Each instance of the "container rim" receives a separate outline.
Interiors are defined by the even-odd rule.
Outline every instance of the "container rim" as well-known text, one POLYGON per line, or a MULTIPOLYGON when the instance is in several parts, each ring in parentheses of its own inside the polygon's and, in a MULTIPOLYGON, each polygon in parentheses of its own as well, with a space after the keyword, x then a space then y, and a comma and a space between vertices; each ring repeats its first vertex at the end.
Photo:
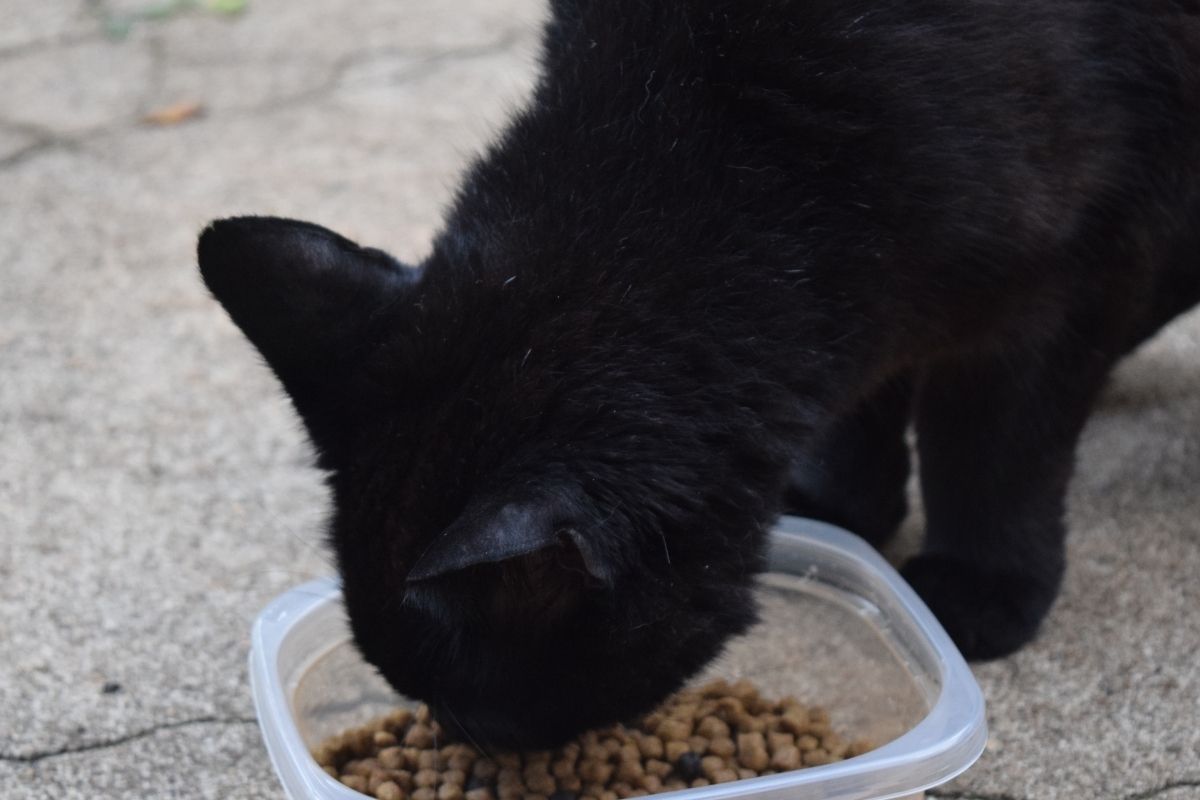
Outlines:
MULTIPOLYGON (((880 584, 883 600, 908 621, 918 640, 912 642, 938 671, 940 690, 924 718, 900 737, 866 754, 841 762, 699 788, 660 793, 664 800, 727 800, 751 796, 765 800, 792 798, 798 788, 821 785, 821 797, 831 800, 888 800, 914 794, 950 780, 971 766, 981 754, 988 738, 983 695, 967 664, 933 614, 893 568, 865 541, 835 526, 814 520, 783 516, 771 531, 772 546, 800 545, 870 573, 880 584)), ((307 618, 341 600, 340 582, 334 578, 321 578, 296 587, 271 600, 253 623, 249 660, 250 683, 256 714, 268 754, 287 795, 294 800, 354 800, 364 796, 328 776, 310 755, 292 713, 288 687, 279 673, 280 650, 291 632, 307 618)))

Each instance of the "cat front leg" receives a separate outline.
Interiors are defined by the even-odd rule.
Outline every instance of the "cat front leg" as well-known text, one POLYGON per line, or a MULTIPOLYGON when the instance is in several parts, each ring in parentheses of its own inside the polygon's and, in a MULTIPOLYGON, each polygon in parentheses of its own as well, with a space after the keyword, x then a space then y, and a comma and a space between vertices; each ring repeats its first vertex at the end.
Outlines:
POLYGON ((1041 349, 1009 352, 943 364, 927 371, 917 396, 916 417, 921 482, 927 517, 926 538, 921 552, 901 570, 968 658, 983 659, 1004 656, 1031 640, 1055 599, 1064 570, 1064 499, 1078 438, 1112 359, 1077 335, 1065 333, 1041 349))
POLYGON ((791 465, 783 501, 785 513, 822 520, 841 526, 859 535, 876 547, 881 547, 892 538, 907 513, 906 486, 910 471, 910 454, 905 435, 912 408, 912 385, 907 375, 893 379, 877 390, 850 413, 834 421, 814 444, 797 453, 791 465))

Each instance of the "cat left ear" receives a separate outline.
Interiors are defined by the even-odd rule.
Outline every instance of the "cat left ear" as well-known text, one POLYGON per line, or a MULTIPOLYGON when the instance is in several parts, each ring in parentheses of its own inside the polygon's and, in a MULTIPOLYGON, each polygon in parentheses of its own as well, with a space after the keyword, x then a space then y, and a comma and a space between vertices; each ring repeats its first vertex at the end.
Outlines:
POLYGON ((611 585, 614 573, 604 554, 582 528, 581 519, 573 516, 568 504, 554 497, 481 504, 468 510, 438 536, 420 556, 409 572, 407 582, 417 583, 477 566, 504 562, 559 549, 565 561, 596 581, 611 585))
POLYGON ((294 220, 264 217, 243 217, 215 221, 201 234, 198 245, 198 262, 205 284, 285 383, 313 381, 322 378, 321 371, 341 362, 359 346, 374 314, 394 301, 417 274, 380 251, 362 247, 320 226, 294 220))
POLYGON ((215 221, 199 236, 198 263, 206 286, 258 350, 282 382, 320 451, 328 452, 340 446, 341 427, 354 409, 344 409, 360 356, 370 351, 387 329, 384 312, 404 293, 417 274, 381 251, 361 247, 325 228, 299 221, 265 217, 244 217, 215 221))

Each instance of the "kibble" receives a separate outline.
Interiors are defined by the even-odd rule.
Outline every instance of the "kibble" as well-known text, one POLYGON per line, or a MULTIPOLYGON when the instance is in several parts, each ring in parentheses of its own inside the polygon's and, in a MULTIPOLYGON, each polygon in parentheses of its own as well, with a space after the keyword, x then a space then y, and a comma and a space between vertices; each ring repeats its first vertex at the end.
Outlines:
POLYGON ((404 796, 403 792, 399 785, 391 781, 385 781, 378 786, 375 791, 375 797, 379 800, 403 800, 404 796))
POLYGON ((827 711, 803 706, 794 698, 768 701, 746 680, 731 685, 718 680, 703 687, 682 691, 632 727, 617 725, 587 733, 557 750, 522 753, 498 752, 485 757, 467 743, 450 741, 425 706, 398 710, 359 729, 332 737, 314 750, 313 756, 325 771, 351 789, 384 800, 622 800, 660 792, 700 787, 829 763, 870 751, 870 742, 846 739, 834 733, 827 711))

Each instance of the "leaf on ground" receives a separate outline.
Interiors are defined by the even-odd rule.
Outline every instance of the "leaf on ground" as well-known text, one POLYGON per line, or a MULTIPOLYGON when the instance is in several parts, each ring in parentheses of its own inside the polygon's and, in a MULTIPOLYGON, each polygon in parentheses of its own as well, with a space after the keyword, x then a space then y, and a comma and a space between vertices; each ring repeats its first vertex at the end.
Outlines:
POLYGON ((175 125, 202 114, 204 109, 202 103, 191 101, 182 101, 154 109, 143 117, 143 122, 150 124, 164 126, 175 125))
POLYGON ((104 19, 103 22, 105 33, 109 38, 116 40, 121 40, 127 37, 132 29, 134 21, 130 17, 124 16, 112 16, 104 19))
POLYGON ((214 12, 224 14, 235 14, 243 12, 248 4, 248 0, 208 0, 207 7, 214 12))

